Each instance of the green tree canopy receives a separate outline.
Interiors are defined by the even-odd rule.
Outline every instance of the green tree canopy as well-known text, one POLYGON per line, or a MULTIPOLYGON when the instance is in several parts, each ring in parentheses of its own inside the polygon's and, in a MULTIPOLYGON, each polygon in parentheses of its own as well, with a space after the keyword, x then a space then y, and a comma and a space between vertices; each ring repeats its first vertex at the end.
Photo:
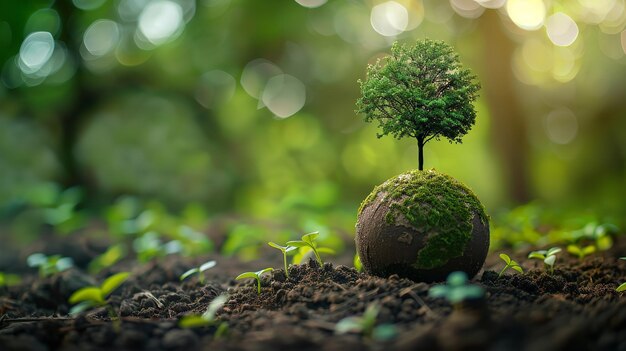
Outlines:
POLYGON ((480 86, 472 72, 461 65, 458 56, 450 46, 444 42, 425 39, 412 46, 394 43, 391 49, 391 55, 373 65, 368 66, 367 77, 364 82, 359 80, 362 96, 356 101, 357 113, 363 113, 367 122, 377 120, 382 130, 378 137, 389 134, 399 139, 407 136, 417 139, 419 155, 419 169, 423 170, 423 145, 434 138, 446 137, 451 142, 461 143, 461 137, 470 130, 475 121, 476 114, 472 102, 477 98, 480 86))

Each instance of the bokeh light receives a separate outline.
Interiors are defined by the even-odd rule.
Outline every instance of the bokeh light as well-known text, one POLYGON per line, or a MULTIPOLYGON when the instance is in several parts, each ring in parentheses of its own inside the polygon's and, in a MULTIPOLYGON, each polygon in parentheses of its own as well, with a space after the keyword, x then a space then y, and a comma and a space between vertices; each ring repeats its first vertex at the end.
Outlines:
POLYGON ((551 142, 562 145, 571 143, 576 137, 578 133, 578 120, 571 110, 564 108, 559 108, 550 112, 546 117, 545 126, 547 135, 551 142))
POLYGON ((96 21, 88 27, 83 36, 83 45, 90 54, 94 56, 102 56, 109 53, 115 49, 120 39, 120 30, 118 25, 116 22, 109 20, 102 19, 96 21))
POLYGON ((562 46, 570 46, 576 39, 578 37, 579 31, 577 24, 572 18, 562 12, 558 12, 548 18, 546 22, 546 31, 549 38, 555 45, 562 46))
POLYGON ((280 74, 269 79, 264 89, 262 96, 262 103, 274 114, 280 118, 286 118, 291 116, 298 112, 304 105, 306 100, 306 89, 303 83, 297 78, 287 74, 280 74))
POLYGON ((21 46, 19 56, 19 66, 22 71, 27 74, 33 74, 40 70, 49 60, 52 56, 55 46, 55 42, 53 36, 48 32, 35 32, 27 36, 24 40, 21 46))
POLYGON ((296 2, 304 7, 311 8, 315 8, 319 7, 323 5, 328 1, 326 0, 295 0, 296 2))
POLYGON ((183 24, 183 9, 178 3, 167 0, 158 0, 160 1, 151 2, 145 7, 139 16, 138 23, 138 28, 140 32, 147 41, 154 45, 160 45, 169 41, 176 37, 181 31, 183 24))
POLYGON ((72 0, 73 4, 78 8, 82 10, 94 10, 98 8, 104 4, 106 0, 72 0))
POLYGON ((202 74, 196 87, 195 96, 196 100, 204 107, 208 109, 213 109, 218 108, 229 101, 234 96, 236 87, 236 80, 229 74, 221 70, 213 70, 202 74))
POLYGON ((534 30, 538 29, 542 26, 545 19, 546 9, 544 2, 541 0, 508 0, 506 7, 507 12, 511 20, 519 27, 526 30, 534 30))
POLYGON ((503 7, 506 2, 506 0, 475 0, 477 3, 486 8, 493 9, 497 9, 503 7))
POLYGON ((399 35, 407 29, 409 22, 409 15, 407 9, 399 3, 394 1, 388 1, 381 4, 374 6, 371 11, 370 21, 372 26, 376 32, 384 36, 391 37, 399 35))
POLYGON ((484 7, 482 6, 474 0, 450 0, 450 3, 455 12, 461 16, 467 18, 477 18, 481 16, 484 11, 484 7))

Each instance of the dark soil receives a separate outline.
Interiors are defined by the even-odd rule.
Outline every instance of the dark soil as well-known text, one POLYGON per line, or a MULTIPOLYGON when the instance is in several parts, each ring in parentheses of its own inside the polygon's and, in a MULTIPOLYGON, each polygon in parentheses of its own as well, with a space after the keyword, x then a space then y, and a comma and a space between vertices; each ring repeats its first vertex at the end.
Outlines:
POLYGON ((229 258, 213 257, 219 264, 208 273, 206 284, 199 284, 194 278, 181 283, 177 276, 197 262, 175 257, 132 268, 131 262, 121 263, 96 278, 101 279, 116 271, 131 270, 135 274, 110 297, 121 318, 118 323, 112 322, 104 309, 96 309, 75 317, 69 317, 67 299, 74 290, 96 281, 78 268, 41 280, 35 275, 26 277, 22 285, 0 289, 0 350, 175 350, 372 350, 626 350, 626 297, 614 290, 626 278, 626 261, 618 260, 626 251, 626 241, 623 236, 612 250, 578 262, 562 253, 554 273, 547 275, 539 265, 524 258, 525 252, 515 256, 527 271, 524 275, 508 272, 499 279, 496 270, 502 267, 495 254, 489 255, 486 267, 472 282, 486 289, 485 299, 453 308, 444 300, 428 297, 428 289, 435 284, 418 283, 392 275, 386 278, 369 276, 346 266, 327 263, 320 267, 314 261, 289 268, 289 278, 281 268, 263 278, 262 294, 258 295, 253 281, 235 281, 231 278, 246 270, 255 270, 269 266, 279 267, 281 258, 274 256, 268 265, 258 262, 245 264, 229 258), (384 341, 356 333, 335 335, 335 324, 342 318, 361 315, 375 301, 381 306, 376 324, 393 324, 398 332, 394 338, 384 341), (230 298, 218 314, 218 319, 228 324, 228 334, 216 338, 216 326, 187 329, 178 328, 178 320, 184 315, 204 312, 212 299, 226 292, 230 298))

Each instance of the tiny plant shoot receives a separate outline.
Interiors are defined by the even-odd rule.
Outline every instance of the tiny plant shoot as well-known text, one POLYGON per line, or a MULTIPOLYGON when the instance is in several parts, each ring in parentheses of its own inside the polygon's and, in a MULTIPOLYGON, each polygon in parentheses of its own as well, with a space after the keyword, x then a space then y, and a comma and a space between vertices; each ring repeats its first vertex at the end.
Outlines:
POLYGON ((238 280, 251 278, 256 280, 257 284, 257 292, 260 296, 261 292, 261 276, 265 273, 269 272, 273 270, 273 268, 267 268, 254 272, 245 272, 237 276, 235 279, 238 280))
POLYGON ((69 298, 69 302, 74 305, 70 311, 71 315, 77 314, 89 309, 96 307, 105 306, 107 309, 111 317, 115 317, 116 315, 113 309, 107 301, 108 296, 122 284, 125 282, 130 274, 129 272, 121 272, 108 277, 99 287, 95 286, 90 286, 84 287, 74 292, 69 298))
POLYGON ((500 278, 507 269, 512 269, 519 272, 519 273, 523 274, 523 270, 519 264, 515 261, 510 258, 507 254, 502 253, 498 256, 506 263, 505 267, 501 270, 498 276, 500 278))
POLYGON ((353 259, 353 263, 354 267, 358 273, 363 271, 363 268, 362 263, 358 254, 355 254, 353 259))
POLYGON ((456 308, 460 306, 462 302, 472 299, 479 299, 483 297, 485 292, 483 288, 479 286, 471 284, 468 284, 468 278, 466 273, 461 271, 451 272, 448 276, 445 285, 438 285, 434 286, 429 289, 429 296, 436 298, 444 298, 456 308))
MULTIPOLYGON (((622 292, 626 291, 626 282, 625 282, 621 284, 616 288, 617 293, 618 292, 622 292)), ((621 260, 626 260, 626 257, 620 257, 621 260)))
POLYGON ((54 274, 59 273, 73 267, 74 263, 72 259, 68 257, 62 257, 59 255, 55 255, 47 256, 41 253, 34 253, 27 258, 27 263, 29 267, 38 268, 40 277, 46 277, 54 274))
POLYGON ((460 143, 462 138, 471 128, 475 121, 476 113, 472 103, 477 98, 480 87, 471 71, 463 67, 452 47, 444 42, 426 39, 411 45, 403 45, 395 42, 391 49, 391 55, 368 66, 366 81, 359 81, 362 96, 356 101, 357 113, 364 113, 366 122, 377 121, 382 131, 378 137, 390 134, 399 139, 406 137, 414 138, 417 142, 419 170, 423 170, 423 147, 430 140, 445 137, 451 142, 460 143))
POLYGON ((207 309, 203 314, 199 315, 189 315, 182 317, 179 322, 179 326, 183 328, 191 328, 209 326, 217 324, 216 315, 219 309, 227 302, 228 298, 228 294, 223 294, 214 298, 210 303, 207 309))
POLYGON ((580 261, 584 260, 585 257, 595 252, 596 250, 596 246, 594 245, 590 245, 583 247, 579 246, 575 244, 571 244, 567 246, 567 252, 579 258, 580 261))
POLYGON ((360 333, 366 337, 371 337, 379 341, 383 341, 393 339, 397 334, 396 326, 389 324, 382 324, 378 326, 375 325, 378 314, 380 311, 380 305, 375 302, 368 306, 361 317, 356 316, 343 318, 335 326, 335 334, 360 333))
POLYGON ((323 262, 320 256, 320 252, 325 251, 323 252, 328 252, 332 253, 333 251, 327 248, 318 248, 315 240, 316 240, 319 235, 319 232, 314 232, 303 235, 300 240, 292 241, 287 241, 286 245, 295 247, 300 248, 310 248, 314 254, 317 262, 322 266, 323 262))
POLYGON ((205 276, 204 272, 212 268, 216 265, 216 261, 212 260, 208 261, 197 267, 192 268, 187 271, 180 276, 180 280, 182 281, 191 276, 196 273, 198 277, 198 281, 203 285, 205 280, 205 276))
POLYGON ((298 248, 297 247, 288 245, 286 246, 281 246, 273 242, 268 242, 268 245, 281 251, 283 255, 284 267, 285 273, 288 278, 289 276, 288 268, 287 255, 288 253, 298 248))
POLYGON ((556 254, 562 251, 560 247, 554 247, 547 250, 540 250, 529 253, 528 258, 533 259, 531 258, 543 260, 545 269, 550 271, 551 275, 554 271, 554 265, 556 261, 556 254))

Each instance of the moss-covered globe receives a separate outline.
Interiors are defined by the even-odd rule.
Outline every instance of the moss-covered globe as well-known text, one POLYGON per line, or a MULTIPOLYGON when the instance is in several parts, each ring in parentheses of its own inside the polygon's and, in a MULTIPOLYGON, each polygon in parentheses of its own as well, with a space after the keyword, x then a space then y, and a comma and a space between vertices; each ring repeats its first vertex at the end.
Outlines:
POLYGON ((360 206, 356 228, 356 247, 365 271, 371 274, 384 277, 394 274, 414 280, 428 282, 445 280, 448 274, 454 271, 464 271, 471 277, 475 276, 484 264, 489 246, 489 232, 488 217, 481 203, 471 190, 450 176, 432 170, 422 171, 415 170, 397 176, 376 187, 360 206))

